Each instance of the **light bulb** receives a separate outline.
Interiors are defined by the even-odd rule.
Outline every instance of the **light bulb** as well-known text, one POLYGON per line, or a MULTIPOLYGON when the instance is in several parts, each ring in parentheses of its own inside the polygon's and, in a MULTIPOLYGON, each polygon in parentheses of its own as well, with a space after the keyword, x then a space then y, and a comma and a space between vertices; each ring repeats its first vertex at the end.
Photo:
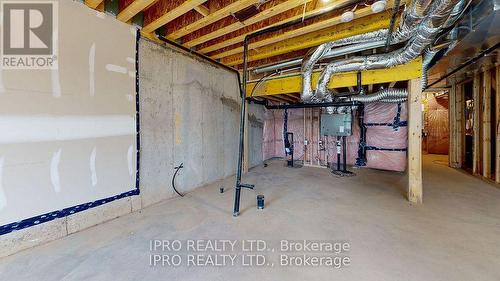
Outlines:
POLYGON ((385 0, 375 1, 371 6, 371 9, 373 13, 378 13, 384 11, 385 8, 387 3, 385 0))
POLYGON ((354 18, 354 12, 352 11, 348 11, 344 12, 341 16, 341 21, 345 23, 348 22, 352 21, 354 18))

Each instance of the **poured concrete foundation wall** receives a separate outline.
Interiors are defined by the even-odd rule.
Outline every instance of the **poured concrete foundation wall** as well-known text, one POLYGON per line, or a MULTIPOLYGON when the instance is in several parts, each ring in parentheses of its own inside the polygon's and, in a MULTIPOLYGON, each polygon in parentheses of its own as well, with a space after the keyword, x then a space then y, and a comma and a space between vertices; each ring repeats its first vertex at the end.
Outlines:
MULTIPOLYGON (((141 193, 143 205, 148 205, 177 195, 173 193, 171 182, 175 167, 183 163, 184 167, 176 177, 176 187, 181 192, 188 192, 198 187, 235 174, 238 151, 240 112, 240 95, 237 74, 175 49, 158 45, 147 40, 140 40, 140 78, 141 146, 141 193)), ((260 105, 249 105, 249 114, 250 162, 255 165, 262 161, 261 143, 262 137, 262 109, 260 105)))
POLYGON ((248 132, 248 136, 249 146, 248 144, 249 152, 249 163, 250 167, 254 167, 263 163, 263 140, 264 118, 264 113, 265 109, 264 106, 256 104, 249 104, 248 111, 248 121, 249 123, 247 127, 249 131, 248 132))

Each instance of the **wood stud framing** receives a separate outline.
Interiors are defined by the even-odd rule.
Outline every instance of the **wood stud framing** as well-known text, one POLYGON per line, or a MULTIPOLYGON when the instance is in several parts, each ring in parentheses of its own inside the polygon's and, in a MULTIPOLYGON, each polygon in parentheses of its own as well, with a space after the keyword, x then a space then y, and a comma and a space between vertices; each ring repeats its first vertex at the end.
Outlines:
POLYGON ((487 178, 491 178, 491 71, 487 70, 488 71, 483 72, 482 87, 482 105, 481 109, 482 119, 481 117, 482 127, 482 173, 483 177, 487 178))
POLYGON ((473 129, 474 133, 473 144, 473 174, 480 174, 481 168, 480 156, 481 146, 481 142, 480 138, 481 134, 480 117, 481 106, 480 87, 480 73, 475 73, 473 81, 473 98, 474 102, 473 123, 473 129))
POLYGON ((422 129, 423 119, 422 121, 421 79, 419 78, 408 81, 408 90, 409 94, 408 99, 408 200, 412 203, 418 204, 423 202, 422 165, 422 129))
POLYGON ((498 183, 500 183, 500 66, 495 67, 495 91, 496 95, 495 99, 496 103, 496 113, 495 111, 496 116, 495 121, 496 119, 496 132, 494 133, 496 142, 496 155, 495 180, 498 183))

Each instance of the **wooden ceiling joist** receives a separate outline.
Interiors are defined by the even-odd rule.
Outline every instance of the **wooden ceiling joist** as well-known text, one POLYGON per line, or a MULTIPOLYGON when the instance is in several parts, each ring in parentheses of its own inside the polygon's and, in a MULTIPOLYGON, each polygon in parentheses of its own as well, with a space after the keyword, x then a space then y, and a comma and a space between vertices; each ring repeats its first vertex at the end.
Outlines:
POLYGON ((196 11, 205 17, 209 15, 210 13, 209 9, 205 6, 204 5, 201 5, 194 7, 195 12, 196 11))
POLYGON ((184 3, 173 9, 168 11, 163 15, 147 25, 143 27, 142 31, 145 33, 149 33, 154 31, 164 25, 168 23, 189 11, 202 4, 208 0, 188 0, 184 2, 184 3))
MULTIPOLYGON (((384 12, 376 14, 372 14, 370 8, 360 10, 357 14, 357 19, 349 23, 345 23, 339 24, 340 20, 340 16, 336 17, 293 30, 249 44, 250 53, 247 61, 252 61, 274 56, 306 48, 314 47, 323 43, 385 28, 389 26, 390 12, 384 12)), ((239 47, 222 53, 211 56, 214 59, 222 59, 221 62, 230 66, 241 64, 243 59, 242 57, 243 47, 239 47)))
POLYGON ((85 0, 85 4, 89 7, 93 9, 95 9, 105 0, 85 0))
POLYGON ((206 54, 222 48, 230 46, 239 43, 243 42, 245 36, 258 31, 274 26, 280 25, 285 23, 291 21, 304 17, 308 17, 316 15, 322 13, 326 11, 335 9, 336 7, 343 6, 351 0, 341 0, 339 1, 334 1, 334 3, 330 3, 305 13, 306 14, 300 14, 290 17, 283 19, 268 26, 262 28, 256 29, 246 33, 240 35, 209 46, 203 48, 197 51, 201 53, 206 54))
POLYGON ((289 102, 282 99, 277 96, 266 96, 262 98, 270 99, 269 100, 281 103, 289 103, 289 102))
POLYGON ((251 5, 255 4, 259 2, 259 0, 239 0, 241 1, 236 1, 231 4, 224 7, 212 13, 207 16, 202 18, 167 35, 167 38, 171 40, 175 40, 185 35, 195 31, 202 28, 223 18, 228 16, 232 13, 236 12, 251 5))
POLYGON ((184 46, 188 47, 192 47, 224 35, 235 31, 244 27, 258 22, 269 18, 296 7, 302 5, 306 4, 313 0, 289 0, 265 10, 246 20, 242 22, 235 22, 231 24, 221 28, 209 33, 196 38, 183 44, 184 46))
POLYGON ((117 19, 123 22, 127 22, 140 12, 156 2, 158 0, 136 0, 133 2, 124 9, 117 15, 117 19))

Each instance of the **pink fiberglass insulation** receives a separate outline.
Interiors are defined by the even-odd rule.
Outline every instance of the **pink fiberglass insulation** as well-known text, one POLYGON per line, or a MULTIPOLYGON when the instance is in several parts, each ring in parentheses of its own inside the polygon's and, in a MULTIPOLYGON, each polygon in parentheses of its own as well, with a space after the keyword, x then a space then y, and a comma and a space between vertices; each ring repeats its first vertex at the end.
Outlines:
MULTIPOLYGON (((407 126, 367 126, 366 137, 367 146, 379 148, 398 149, 407 149, 407 126)), ((406 170, 406 151, 367 150, 366 155, 366 167, 385 170, 402 171, 406 170)), ((395 123, 398 112, 398 104, 374 103, 365 105, 365 123, 395 123)), ((401 106, 399 121, 403 122, 407 120, 406 104, 404 102, 401 106)))
MULTIPOLYGON (((275 157, 285 157, 283 128, 284 122, 284 110, 265 110, 265 117, 263 137, 263 159, 267 159, 275 157)), ((302 158, 304 153, 304 120, 303 109, 288 109, 288 132, 292 132, 294 135, 294 156, 297 160, 302 158)))
POLYGON ((263 159, 266 160, 270 158, 275 157, 275 137, 274 130, 275 132, 274 125, 275 127, 274 116, 273 111, 269 110, 265 110, 264 115, 263 139, 262 146, 263 144, 263 159))
POLYGON ((428 136, 424 140, 426 143, 428 153, 439 154, 448 154, 449 144, 449 133, 448 110, 448 95, 436 96, 432 94, 428 94, 426 99, 427 103, 426 107, 424 124, 425 124, 424 128, 428 136))
MULTIPOLYGON (((313 119, 311 116, 311 109, 288 109, 288 131, 294 133, 295 159, 311 161, 313 165, 329 163, 337 164, 336 146, 336 136, 319 136, 319 111, 312 110, 313 119), (304 146, 304 137, 309 141, 308 145, 304 146), (324 142, 322 146, 318 145, 320 140, 324 142), (306 114, 304 123, 304 111, 306 114)), ((264 159, 275 157, 284 157, 283 127, 284 115, 284 110, 266 110, 264 129, 264 137, 263 146, 264 159)), ((379 148, 402 149, 407 148, 407 126, 366 126, 367 146, 379 148)), ((406 167, 406 151, 399 151, 367 150, 366 155, 366 167, 385 170, 398 171, 404 171, 406 167)), ((365 123, 384 123, 393 124, 398 112, 398 104, 373 103, 365 105, 365 123)), ((347 138, 347 159, 348 165, 355 165, 358 154, 360 131, 357 113, 353 113, 352 136, 347 138)), ((399 121, 406 121, 406 104, 401 104, 399 121)))

